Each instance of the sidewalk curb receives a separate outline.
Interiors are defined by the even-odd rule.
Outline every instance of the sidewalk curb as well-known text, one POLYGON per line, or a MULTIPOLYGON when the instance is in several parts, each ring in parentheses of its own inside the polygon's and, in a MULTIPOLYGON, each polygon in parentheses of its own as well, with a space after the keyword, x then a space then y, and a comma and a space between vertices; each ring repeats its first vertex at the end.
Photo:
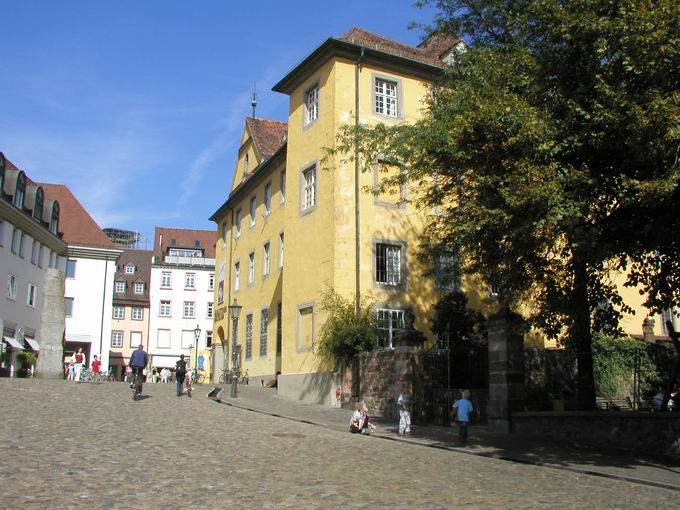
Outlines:
MULTIPOLYGON (((580 474, 645 485, 680 492, 680 485, 675 485, 663 482, 598 471, 571 466, 566 466, 547 462, 535 461, 487 452, 475 452, 465 448, 449 446, 445 444, 436 442, 430 443, 425 443, 401 437, 390 436, 378 433, 374 433, 366 437, 373 437, 383 440, 405 443, 411 445, 449 451, 510 462, 572 472, 580 474)), ((300 423, 306 424, 336 431, 342 431, 342 429, 326 424, 292 417, 222 400, 213 400, 214 402, 243 410, 300 423)))

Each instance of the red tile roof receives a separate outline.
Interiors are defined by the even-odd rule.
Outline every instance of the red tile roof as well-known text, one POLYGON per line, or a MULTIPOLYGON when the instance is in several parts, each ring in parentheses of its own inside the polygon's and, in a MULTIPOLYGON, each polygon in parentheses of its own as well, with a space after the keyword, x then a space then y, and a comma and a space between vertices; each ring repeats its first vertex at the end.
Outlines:
POLYGON ((261 156, 263 160, 269 159, 281 146, 284 142, 287 131, 287 123, 283 122, 252 117, 247 117, 246 122, 257 150, 261 156))
POLYGON ((340 37, 338 39, 356 44, 372 48, 388 53, 438 66, 443 66, 442 58, 446 52, 458 43, 460 40, 452 36, 440 34, 432 36, 427 39, 417 47, 398 42, 373 33, 360 28, 354 27, 340 37))
POLYGON ((193 249, 198 248, 203 249, 204 256, 207 258, 215 258, 215 244, 218 234, 216 230, 197 230, 177 228, 161 227, 156 227, 154 235, 154 254, 159 255, 163 255, 171 248, 180 248, 193 249), (161 236, 163 236, 162 247, 160 246, 161 236), (174 238, 176 244, 171 244, 174 238), (195 244, 198 240, 198 246, 195 244))
POLYGON ((67 186, 59 184, 36 183, 43 187, 47 199, 57 199, 60 207, 60 217, 59 226, 65 242, 70 245, 95 247, 116 249, 116 247, 73 194, 67 186))

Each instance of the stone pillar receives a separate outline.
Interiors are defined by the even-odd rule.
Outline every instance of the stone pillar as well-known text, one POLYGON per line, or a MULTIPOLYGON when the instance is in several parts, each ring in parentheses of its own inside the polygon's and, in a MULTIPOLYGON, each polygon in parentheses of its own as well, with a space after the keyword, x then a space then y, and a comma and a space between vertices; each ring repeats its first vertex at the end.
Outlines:
POLYGON ((489 428, 493 431, 507 433, 511 432, 511 413, 523 410, 525 395, 524 350, 523 335, 521 329, 521 318, 508 310, 490 318, 486 325, 488 332, 489 364, 489 400, 488 404, 489 428))
POLYGON ((643 320, 642 326, 643 332, 643 337, 644 341, 652 343, 655 341, 655 336, 654 331, 655 321, 650 317, 648 317, 643 320))
POLYGON ((415 315, 410 309, 405 312, 405 328, 395 335, 393 342, 394 346, 394 397, 395 399, 401 391, 402 385, 406 385, 406 390, 413 400, 414 397, 414 368, 417 363, 417 356, 421 351, 425 341, 425 335, 414 328, 413 324, 415 320, 415 315))
POLYGON ((41 378, 62 379, 64 374, 63 359, 63 342, 65 327, 64 286, 64 273, 57 269, 47 268, 44 273, 43 290, 43 302, 41 324, 40 349, 36 367, 36 376, 41 378))

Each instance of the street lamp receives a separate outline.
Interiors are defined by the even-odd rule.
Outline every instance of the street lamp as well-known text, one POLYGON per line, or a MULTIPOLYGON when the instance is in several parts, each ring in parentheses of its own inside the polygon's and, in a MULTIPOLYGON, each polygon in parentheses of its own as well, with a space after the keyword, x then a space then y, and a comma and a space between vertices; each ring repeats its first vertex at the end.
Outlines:
MULTIPOLYGON (((229 315, 232 320, 232 369, 236 369, 237 358, 236 333, 238 325, 238 320, 241 312, 242 306, 238 304, 236 299, 234 299, 233 304, 229 306, 229 315)), ((237 386, 238 380, 235 371, 232 370, 231 389, 231 398, 237 398, 237 386)))
POLYGON ((197 363, 198 353, 198 343, 200 338, 201 330, 201 329, 198 323, 195 329, 194 328, 195 346, 195 358, 196 362, 194 365, 194 369, 196 377, 198 375, 197 371, 198 367, 197 363))

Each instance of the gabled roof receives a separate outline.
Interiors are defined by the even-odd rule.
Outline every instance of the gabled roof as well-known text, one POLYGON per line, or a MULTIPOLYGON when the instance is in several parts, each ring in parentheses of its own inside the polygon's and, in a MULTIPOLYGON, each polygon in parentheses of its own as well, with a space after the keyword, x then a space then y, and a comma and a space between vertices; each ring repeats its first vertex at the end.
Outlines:
POLYGON ((155 227, 154 240, 154 249, 153 251, 155 255, 164 255, 172 248, 177 248, 194 249, 199 248, 203 250, 204 258, 215 258, 215 242, 218 234, 216 230, 198 230, 177 228, 161 227, 155 227), (162 247, 161 244, 161 235, 162 237, 162 247), (198 246, 195 244, 198 240, 198 246), (175 243, 171 243, 174 239, 175 243))
POLYGON ((247 117, 246 124, 252 137, 254 145, 262 160, 263 161, 269 159, 280 147, 284 143, 287 130, 287 123, 273 120, 264 119, 253 117, 247 117))
POLYGON ((67 186, 59 184, 40 183, 48 198, 58 200, 60 207, 60 229, 63 233, 63 239, 69 246, 84 246, 116 249, 116 247, 73 194, 67 186))
POLYGON ((114 293, 113 300, 114 304, 148 305, 150 297, 150 275, 153 251, 148 250, 128 249, 124 249, 122 254, 118 260, 115 281, 123 281, 127 282, 125 293, 114 293), (140 281, 145 283, 143 294, 135 294, 133 284, 140 281), (129 265, 135 266, 135 274, 125 274, 125 267, 129 265))

